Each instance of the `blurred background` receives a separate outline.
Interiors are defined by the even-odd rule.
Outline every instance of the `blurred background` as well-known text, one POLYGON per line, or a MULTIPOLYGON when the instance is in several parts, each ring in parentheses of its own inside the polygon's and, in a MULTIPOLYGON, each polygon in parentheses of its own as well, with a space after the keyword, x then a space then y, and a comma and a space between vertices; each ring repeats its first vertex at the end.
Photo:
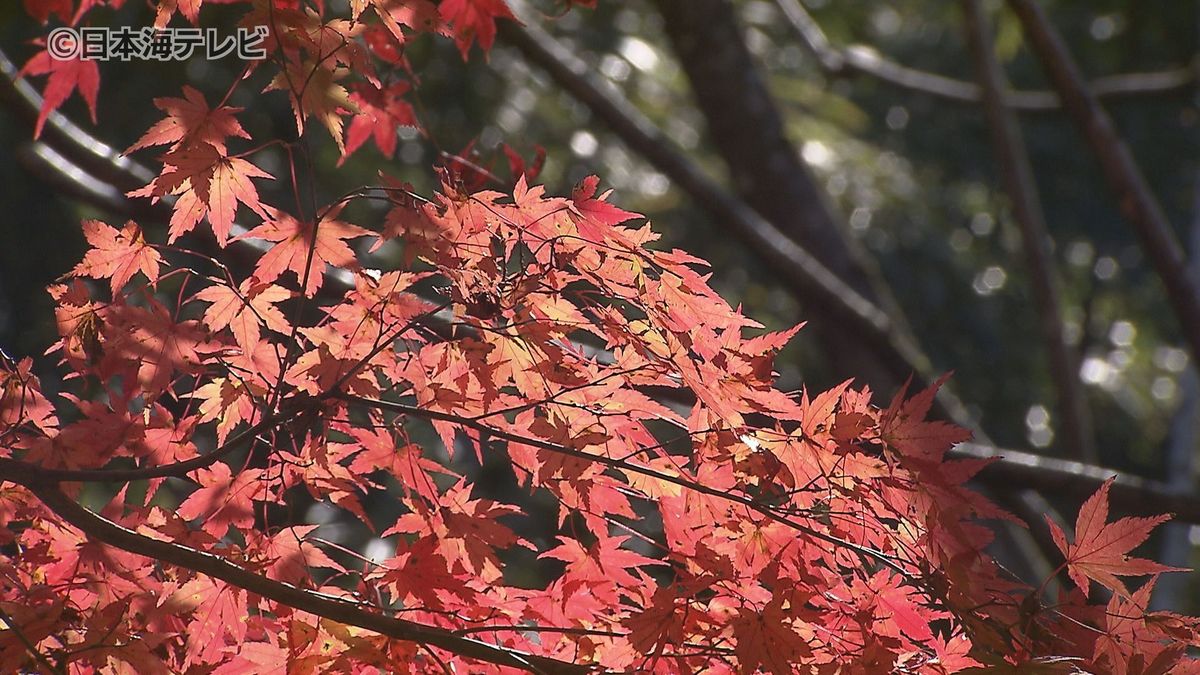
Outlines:
MULTIPOLYGON (((1070 460, 1150 479, 1164 491, 1193 496, 1199 395, 1189 342, 1151 262, 1074 118, 1061 106, 1017 15, 1002 3, 850 0, 601 1, 591 10, 548 1, 513 5, 526 25, 506 27, 486 58, 476 47, 465 64, 452 41, 422 36, 405 53, 419 79, 405 97, 422 127, 402 127, 387 170, 427 195, 437 187, 430 165, 457 154, 493 171, 484 187, 503 190, 512 184, 502 142, 530 161, 544 147, 546 159, 538 179, 552 194, 567 194, 583 176, 598 174, 616 203, 650 217, 667 248, 680 247, 712 262, 714 287, 772 330, 810 322, 778 361, 781 389, 824 389, 852 376, 870 383, 884 404, 912 373, 919 383, 953 370, 941 415, 978 426, 988 446, 1070 460), (757 223, 797 242, 837 278, 830 301, 749 232, 757 223), (1003 147, 1024 149, 1044 232, 1024 230, 1014 205, 1024 198, 1005 183, 1003 147), (991 63, 1013 88, 989 120, 978 73, 991 63), (1040 310, 1039 276, 1054 288, 1056 328, 1040 310), (973 52, 967 5, 979 9, 986 45, 973 52), (992 135, 1003 116, 1016 121, 1021 138, 997 144, 992 135), (864 299, 877 314, 854 312, 854 297, 864 299)), ((1107 109, 1183 249, 1200 251, 1199 2, 1187 0, 1045 0, 1039 3, 1107 109)), ((78 220, 92 216, 114 223, 134 216, 147 229, 165 226, 119 195, 138 186, 130 168, 82 167, 52 135, 33 144, 27 100, 7 86, 0 101, 0 285, 0 346, 13 357, 40 356, 55 337, 47 284, 74 266, 84 251, 78 220)), ((184 63, 102 62, 97 125, 76 96, 61 109, 67 118, 119 152, 161 117, 151 98, 176 95, 185 82, 218 101, 241 69, 240 61, 192 59, 184 63)), ((318 203, 377 180, 381 152, 370 142, 341 166, 329 135, 315 125, 305 136, 313 155, 318 203)), ((249 108, 239 119, 255 140, 297 135, 286 97, 243 85, 229 102, 249 108)), ((0 49, 18 68, 38 50, 28 42, 47 33, 14 2, 0 4, 0 49)), ((1153 540, 1148 554, 1170 564, 1189 565, 1197 536, 1184 524, 1153 540)), ((1161 585, 1157 602, 1194 613, 1200 605, 1186 575, 1161 585)), ((110 26, 151 24, 144 2, 92 12, 110 26)), ((203 25, 232 29, 243 7, 205 5, 203 25)), ((285 160, 267 153, 259 166, 280 177, 285 160)), ((266 202, 283 200, 286 186, 260 184, 266 202)), ((348 216, 369 222, 382 214, 358 204, 348 216)), ((1072 515, 1079 504, 1050 496, 1048 504, 1072 515)), ((325 0, 332 11, 344 11, 345 0, 325 0)), ((134 158, 155 168, 152 150, 134 158)))

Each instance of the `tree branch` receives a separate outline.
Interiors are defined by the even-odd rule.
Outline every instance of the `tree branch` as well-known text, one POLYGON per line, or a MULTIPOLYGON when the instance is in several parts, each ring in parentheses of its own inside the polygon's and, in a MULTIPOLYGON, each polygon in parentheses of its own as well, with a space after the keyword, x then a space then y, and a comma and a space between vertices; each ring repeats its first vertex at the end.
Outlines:
POLYGON ((1057 408, 1065 447, 1074 459, 1095 463, 1097 456, 1089 411, 1079 377, 1079 358, 1066 339, 1062 319, 1060 283, 1055 272, 1050 251, 1051 238, 1047 230, 1032 168, 1018 122, 1005 104, 1002 93, 1006 85, 1003 71, 994 56, 994 48, 988 23, 979 0, 966 0, 963 4, 968 42, 983 88, 983 106, 992 134, 993 148, 999 162, 1002 176, 1021 234, 1023 248, 1029 267, 1037 312, 1050 372, 1057 391, 1057 408))
MULTIPOLYGON (((1174 494, 1162 483, 1091 464, 1049 458, 1024 451, 999 448, 986 443, 960 444, 947 455, 956 458, 987 458, 995 460, 977 476, 977 481, 1010 490, 1014 485, 1056 491, 1065 491, 1081 499, 1093 493, 1103 481, 1112 476, 1117 477, 1111 495, 1112 502, 1131 512, 1159 513, 1174 512, 1181 521, 1200 524, 1200 498, 1174 494)), ((58 138, 53 147, 58 152, 65 150, 57 142, 66 142, 76 150, 71 153, 73 160, 76 152, 88 152, 88 148, 109 147, 59 115, 51 115, 42 137, 48 141, 58 138), (78 131, 78 137, 50 135, 51 128, 64 121, 78 131)), ((694 403, 679 397, 676 392, 650 388, 645 392, 656 399, 687 405, 694 403)), ((129 165, 119 162, 106 170, 101 167, 93 174, 104 178, 112 171, 124 171, 126 166, 132 166, 135 174, 147 170, 131 160, 129 165)), ((0 476, 9 481, 14 469, 27 470, 9 463, 17 460, 6 459, 0 462, 0 476)), ((40 98, 34 93, 35 98, 32 102, 6 101, 13 108, 30 104, 35 112, 40 106, 40 98)), ((653 144, 662 144, 668 154, 674 153, 651 125, 653 144)), ((450 329, 442 316, 432 320, 448 337, 450 329)), ((585 81, 579 86, 595 91, 600 98, 604 96, 594 84, 585 81)), ((343 275, 335 277, 339 283, 349 286, 350 280, 343 275)), ((630 123, 648 122, 638 114, 630 123)), ((570 53, 558 53, 574 62, 579 62, 570 53)), ((688 171, 694 171, 706 181, 711 181, 693 167, 688 171)), ((747 208, 750 219, 762 220, 747 208)), ((4 89, 5 79, 0 77, 0 94, 4 89)), ((546 68, 558 81, 560 74, 546 68)), ((255 241, 241 240, 246 244, 253 245, 255 241)), ((0 52, 0 68, 5 61, 0 52)), ((568 68, 568 77, 576 78, 568 68)), ((43 470, 29 464, 29 469, 43 470)), ((627 104, 620 97, 617 102, 627 104)))
POLYGON ((362 605, 337 597, 303 589, 250 572, 221 557, 171 542, 151 538, 121 526, 86 509, 67 496, 55 485, 33 482, 25 485, 49 508, 61 518, 94 539, 114 547, 201 573, 263 597, 344 624, 360 627, 392 638, 438 647, 461 656, 541 674, 577 674, 597 672, 594 668, 527 653, 456 635, 445 629, 387 616, 365 610, 362 605))
POLYGON ((483 423, 478 420, 392 401, 378 400, 346 393, 337 396, 343 400, 358 403, 365 406, 429 420, 446 422, 488 433, 491 437, 525 445, 617 469, 629 471, 745 507, 769 519, 825 542, 870 558, 907 578, 912 579, 911 573, 896 563, 894 557, 880 551, 833 536, 798 523, 784 516, 769 506, 754 499, 723 489, 713 488, 694 480, 673 475, 624 460, 593 454, 564 445, 530 437, 523 436, 483 423))
POLYGON ((1178 520, 1200 524, 1200 499, 1191 494, 1180 494, 1162 482, 1095 465, 982 444, 963 443, 948 452, 948 457, 964 459, 996 459, 974 478, 982 483, 1006 489, 1017 487, 1036 489, 1044 494, 1069 496, 1080 501, 1094 493, 1102 483, 1110 478, 1116 479, 1110 493, 1112 504, 1119 504, 1126 512, 1147 515, 1172 512, 1178 520))
POLYGON ((1034 0, 1009 0, 1009 5, 1020 20, 1031 45, 1053 84, 1063 98, 1068 113, 1072 117, 1098 161, 1106 180, 1118 199, 1121 212, 1133 226, 1147 255, 1164 285, 1171 305, 1179 321, 1195 362, 1200 363, 1200 296, 1195 291, 1188 277, 1183 250, 1157 200, 1150 189, 1128 148, 1118 135, 1109 117, 1085 82, 1065 43, 1051 24, 1043 9, 1034 0))
MULTIPOLYGON (((977 104, 984 102, 984 92, 979 84, 905 66, 881 55, 875 49, 862 45, 852 45, 843 49, 832 45, 818 23, 797 0, 775 0, 777 4, 805 47, 815 56, 823 71, 835 77, 858 73, 873 77, 884 83, 906 90, 964 104, 977 104)), ((1111 99, 1129 98, 1141 96, 1188 93, 1200 79, 1200 68, 1194 65, 1151 72, 1120 74, 1097 78, 1091 82, 1091 89, 1100 97, 1111 99)), ((1012 90, 1004 86, 1001 92, 1005 107, 1018 111, 1042 112, 1060 109, 1062 104, 1058 94, 1052 91, 1012 90)))

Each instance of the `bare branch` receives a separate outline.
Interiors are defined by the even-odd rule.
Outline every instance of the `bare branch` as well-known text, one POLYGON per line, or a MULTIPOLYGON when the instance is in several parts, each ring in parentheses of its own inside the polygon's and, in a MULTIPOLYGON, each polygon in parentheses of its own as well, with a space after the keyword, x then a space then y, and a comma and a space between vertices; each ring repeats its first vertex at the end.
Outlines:
POLYGON ((1159 204, 1126 145, 1117 133, 1111 120, 1092 91, 1088 87, 1067 47, 1040 6, 1033 0, 1009 0, 1009 5, 1020 20, 1033 49, 1039 58, 1051 81, 1062 96, 1067 110, 1095 155, 1107 182, 1117 198, 1121 212, 1133 226, 1147 255, 1164 285, 1171 305, 1178 319, 1195 361, 1200 363, 1200 297, 1189 280, 1183 250, 1159 204))
POLYGON ((1089 411, 1080 381, 1078 356, 1066 340, 1062 318, 1060 282, 1055 272, 1050 251, 1051 239, 1046 226, 1030 161, 1017 119, 1006 106, 1002 94, 1006 85, 1003 71, 995 58, 990 28, 979 0, 967 0, 963 3, 968 41, 983 88, 983 107, 992 132, 993 148, 999 162, 1002 176, 1021 234, 1024 253, 1029 266, 1037 312, 1050 372, 1058 394, 1057 410, 1065 446, 1072 458, 1095 463, 1097 458, 1089 411))
MULTIPOLYGON (((864 45, 852 45, 842 49, 832 45, 818 23, 797 0, 775 0, 777 4, 805 47, 814 55, 823 70, 831 76, 863 74, 898 88, 964 104, 983 103, 984 93, 979 84, 905 66, 879 54, 877 50, 864 45)), ((1200 80, 1200 68, 1193 65, 1159 71, 1112 75, 1098 78, 1091 82, 1091 88, 1100 97, 1112 99, 1171 94, 1187 94, 1200 80)), ((1012 90, 1006 87, 1002 91, 1005 107, 1020 111, 1041 112, 1059 110, 1062 106, 1058 93, 1051 91, 1012 90)))

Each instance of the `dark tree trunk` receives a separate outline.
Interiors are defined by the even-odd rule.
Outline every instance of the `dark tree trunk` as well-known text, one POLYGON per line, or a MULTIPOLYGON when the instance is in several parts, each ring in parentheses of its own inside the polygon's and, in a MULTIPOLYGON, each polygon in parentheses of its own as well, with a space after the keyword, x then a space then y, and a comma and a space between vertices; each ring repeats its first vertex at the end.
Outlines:
MULTIPOLYGON (((844 231, 824 191, 797 152, 796 145, 784 135, 781 118, 746 45, 733 6, 726 0, 655 0, 679 61, 687 74, 698 106, 705 117, 710 137, 728 167, 733 186, 746 203, 783 232, 810 251, 847 284, 888 311, 897 330, 907 333, 891 298, 870 281, 878 274, 844 231)), ((814 321, 813 327, 835 370, 853 375, 888 393, 911 374, 901 364, 885 362, 864 340, 829 322, 814 321)), ((906 334, 898 337, 911 341, 906 334)))

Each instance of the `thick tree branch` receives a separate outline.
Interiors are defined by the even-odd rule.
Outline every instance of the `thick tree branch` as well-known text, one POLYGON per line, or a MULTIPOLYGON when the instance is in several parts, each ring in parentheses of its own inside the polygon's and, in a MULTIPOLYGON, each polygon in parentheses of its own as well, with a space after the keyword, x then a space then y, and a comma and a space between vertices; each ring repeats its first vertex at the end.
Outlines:
MULTIPOLYGON (((905 66, 883 56, 870 47, 856 44, 842 49, 832 45, 818 23, 797 0, 775 0, 777 4, 805 47, 813 54, 823 71, 834 77, 863 74, 898 88, 964 104, 978 104, 984 101, 984 92, 979 84, 905 66)), ((1187 94, 1200 80, 1200 68, 1194 65, 1151 72, 1120 74, 1097 78, 1091 82, 1091 89, 1100 97, 1114 99, 1170 94, 1187 94)), ((1021 111, 1042 112, 1060 109, 1062 105, 1058 94, 1052 91, 1011 90, 1004 86, 1001 92, 1005 107, 1021 111)))
POLYGON ((1097 458, 1090 414, 1080 379, 1078 356, 1066 340, 1062 317, 1060 283, 1055 272, 1050 249, 1051 239, 1047 230, 1032 168, 1017 120, 1006 106, 1002 93, 1005 87, 1005 77, 995 57, 990 28, 979 0, 965 0, 964 6, 967 38, 983 88, 983 107, 992 133, 993 147, 1021 234, 1023 248, 1029 268, 1038 318, 1051 376, 1057 391, 1057 412, 1065 448, 1074 459, 1095 463, 1097 458))
POLYGON ((1149 259, 1163 283, 1195 362, 1200 363, 1200 294, 1196 293, 1188 277, 1183 250, 1166 217, 1125 143, 1118 135, 1113 124, 1094 93, 1089 89, 1063 40, 1051 24, 1043 9, 1033 0, 1009 0, 1009 5, 1020 20, 1033 49, 1050 79, 1063 98, 1067 110, 1098 160, 1104 176, 1118 200, 1121 212, 1133 226, 1149 259))
POLYGON ((25 485, 54 513, 92 538, 114 547, 204 574, 260 596, 340 623, 359 627, 393 638, 440 648, 461 656, 541 674, 577 674, 597 672, 594 668, 521 652, 457 635, 448 630, 379 614, 358 603, 273 580, 242 568, 221 557, 174 543, 148 537, 114 523, 86 509, 65 494, 55 485, 34 482, 25 485))

